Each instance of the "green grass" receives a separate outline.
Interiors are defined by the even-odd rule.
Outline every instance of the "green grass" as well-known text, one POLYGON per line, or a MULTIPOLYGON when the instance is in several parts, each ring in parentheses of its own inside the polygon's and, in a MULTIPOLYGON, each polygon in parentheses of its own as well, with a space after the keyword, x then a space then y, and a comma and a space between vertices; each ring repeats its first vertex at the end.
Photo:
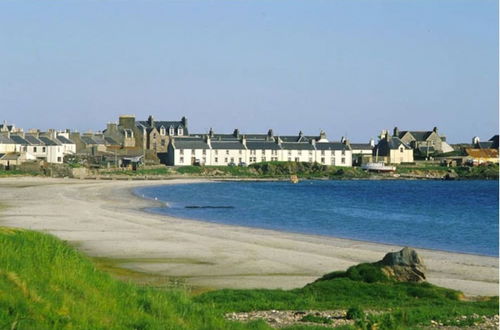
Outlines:
MULTIPOLYGON (((344 309, 356 310, 357 328, 367 329, 377 323, 379 329, 405 329, 429 324, 432 319, 446 324, 465 326, 473 323, 475 318, 457 321, 459 316, 488 315, 498 314, 498 297, 476 301, 462 301, 460 292, 434 286, 427 283, 416 284, 395 282, 387 278, 376 265, 362 264, 350 268, 344 272, 333 272, 302 288, 293 290, 220 290, 194 295, 187 290, 175 285, 155 282, 154 275, 140 273, 117 267, 121 264, 137 262, 170 262, 197 263, 197 260, 157 259, 114 259, 97 258, 92 261, 78 252, 68 244, 50 235, 24 230, 0 227, 0 329, 240 329, 270 329, 263 321, 254 321, 246 324, 226 321, 222 314, 229 312, 277 309, 281 310, 344 309), (114 277, 135 281, 144 285, 118 280, 114 277), (377 310, 379 314, 369 314, 368 310, 377 310)), ((297 325, 286 329, 319 329, 319 326, 302 326, 297 325)), ((323 323, 326 319, 308 317, 309 321, 323 323)))
POLYGON ((39 173, 32 171, 13 170, 0 170, 0 177, 15 176, 35 176, 40 175, 39 173))
POLYGON ((305 310, 316 309, 320 310, 335 309, 379 310, 380 314, 368 316, 360 322, 359 327, 363 328, 375 323, 385 325, 380 328, 406 328, 419 325, 429 325, 431 320, 439 321, 444 324, 455 325, 457 318, 463 315, 470 316, 474 314, 481 315, 493 315, 498 313, 498 297, 477 301, 462 301, 460 292, 435 286, 428 283, 408 283, 396 282, 386 277, 375 264, 361 264, 350 268, 344 272, 334 272, 302 288, 288 291, 280 290, 223 290, 205 293, 195 298, 197 302, 204 304, 211 304, 224 312, 260 310, 305 310))
POLYGON ((172 171, 168 168, 166 167, 162 167, 164 168, 154 168, 150 169, 144 168, 140 168, 135 171, 131 170, 120 170, 106 171, 101 174, 117 175, 138 176, 153 175, 151 176, 158 175, 171 175, 172 171))
POLYGON ((16 229, 0 228, 0 328, 13 329, 191 329, 268 329, 262 322, 256 322, 246 325, 225 321, 221 315, 212 308, 194 303, 185 291, 177 289, 162 290, 119 281, 107 274, 97 270, 93 263, 67 244, 49 235, 16 229))

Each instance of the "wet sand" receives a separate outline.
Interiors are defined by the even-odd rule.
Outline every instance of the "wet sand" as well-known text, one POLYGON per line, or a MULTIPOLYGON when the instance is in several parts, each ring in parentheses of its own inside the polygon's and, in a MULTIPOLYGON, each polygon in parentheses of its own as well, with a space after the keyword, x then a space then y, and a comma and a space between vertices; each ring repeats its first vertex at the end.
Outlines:
MULTIPOLYGON (((318 236, 297 234, 188 220, 147 213, 144 208, 155 206, 158 202, 142 199, 132 194, 132 188, 140 186, 194 182, 202 182, 206 180, 123 181, 83 180, 22 177, 22 178, 0 178, 0 203, 8 207, 0 208, 0 225, 25 228, 50 233, 69 242, 88 255, 98 257, 125 259, 121 267, 152 274, 180 278, 190 285, 214 288, 280 288, 287 289, 300 287, 331 271, 340 270, 361 262, 374 262, 380 260, 387 252, 402 249, 397 246, 318 236)), ((434 284, 463 291, 467 295, 498 295, 498 258, 430 250, 417 249, 428 268, 427 279, 434 284)))

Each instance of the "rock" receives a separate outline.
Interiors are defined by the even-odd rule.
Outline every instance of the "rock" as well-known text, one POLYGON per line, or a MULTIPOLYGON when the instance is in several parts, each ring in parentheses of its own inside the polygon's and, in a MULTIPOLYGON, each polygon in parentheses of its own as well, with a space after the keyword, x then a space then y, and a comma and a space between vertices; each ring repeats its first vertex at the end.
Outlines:
POLYGON ((403 282, 423 282, 426 278, 424 273, 426 269, 421 258, 420 258, 415 250, 407 247, 406 247, 401 250, 402 251, 387 253, 381 261, 377 262, 377 264, 382 266, 382 271, 391 278, 403 282))

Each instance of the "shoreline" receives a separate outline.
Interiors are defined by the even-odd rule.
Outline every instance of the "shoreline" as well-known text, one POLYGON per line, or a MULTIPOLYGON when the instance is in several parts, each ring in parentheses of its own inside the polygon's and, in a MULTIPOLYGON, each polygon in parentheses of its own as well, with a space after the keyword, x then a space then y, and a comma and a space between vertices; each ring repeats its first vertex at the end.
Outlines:
MULTIPOLYGON (((382 246, 392 247, 399 246, 404 247, 404 245, 399 245, 395 243, 385 242, 380 242, 360 239, 326 235, 309 233, 298 232, 260 227, 256 226, 248 226, 235 224, 231 224, 215 221, 175 216, 160 212, 153 211, 153 209, 164 208, 170 201, 158 201, 158 204, 155 199, 144 196, 141 196, 134 190, 142 188, 146 188, 149 186, 139 186, 130 188, 131 197, 151 201, 158 205, 151 205, 140 210, 148 214, 157 215, 189 221, 208 223, 224 226, 240 228, 244 228, 260 230, 271 231, 279 233, 305 236, 309 236, 320 239, 335 239, 369 244, 384 245, 382 246)), ((482 257, 486 257, 499 258, 499 255, 493 255, 462 251, 456 251, 425 247, 421 247, 412 245, 408 247, 420 250, 458 254, 482 257)), ((193 183, 206 183, 229 182, 274 182, 278 180, 208 180, 201 182, 190 182, 193 183)))
MULTIPOLYGON (((344 270, 355 263, 379 261, 387 252, 398 250, 399 246, 315 235, 308 235, 177 218, 146 212, 144 208, 156 206, 158 202, 135 195, 133 191, 136 187, 182 183, 207 182, 212 180, 157 180, 145 181, 131 180, 103 181, 39 178, 0 178, 0 202, 9 206, 0 211, 0 225, 32 229, 51 233, 60 238, 68 241, 89 256, 124 260, 119 266, 130 270, 182 279, 189 285, 214 288, 279 288, 288 289, 302 286, 331 271, 344 270)), ((429 269, 428 278, 430 283, 463 291, 467 295, 498 295, 498 257, 448 252, 438 250, 418 249, 429 269)))

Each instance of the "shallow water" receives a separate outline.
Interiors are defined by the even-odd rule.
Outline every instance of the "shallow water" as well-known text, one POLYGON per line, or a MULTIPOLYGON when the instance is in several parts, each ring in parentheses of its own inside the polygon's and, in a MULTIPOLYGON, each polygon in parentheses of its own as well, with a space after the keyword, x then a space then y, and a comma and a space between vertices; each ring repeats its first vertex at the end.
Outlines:
POLYGON ((450 251, 498 256, 498 181, 303 181, 296 185, 286 182, 237 182, 184 184, 139 188, 135 190, 138 195, 158 199, 165 202, 168 207, 150 209, 150 211, 182 218, 308 234, 314 234, 360 240, 450 251))

